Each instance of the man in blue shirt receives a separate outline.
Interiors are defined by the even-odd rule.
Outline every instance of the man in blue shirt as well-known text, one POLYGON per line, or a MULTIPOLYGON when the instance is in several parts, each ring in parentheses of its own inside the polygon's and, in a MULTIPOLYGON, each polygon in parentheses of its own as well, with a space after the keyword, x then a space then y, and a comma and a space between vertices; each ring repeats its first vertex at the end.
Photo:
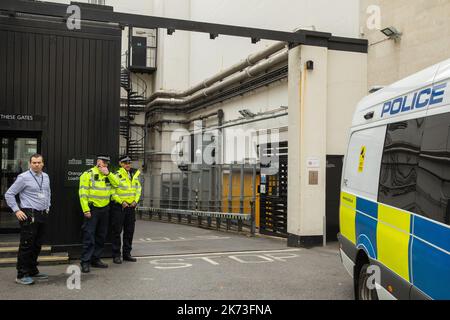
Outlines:
POLYGON ((40 280, 48 279, 48 276, 39 272, 37 268, 38 263, 37 260, 40 253, 46 225, 47 217, 50 208, 51 194, 49 176, 42 171, 44 164, 43 156, 38 153, 30 157, 30 169, 19 175, 14 183, 5 194, 5 199, 9 207, 12 209, 20 223, 21 230, 20 235, 20 242, 17 260, 17 275, 16 282, 20 284, 29 285, 34 283, 33 278, 40 280), (15 195, 19 195, 20 203, 20 208, 17 203, 15 195))

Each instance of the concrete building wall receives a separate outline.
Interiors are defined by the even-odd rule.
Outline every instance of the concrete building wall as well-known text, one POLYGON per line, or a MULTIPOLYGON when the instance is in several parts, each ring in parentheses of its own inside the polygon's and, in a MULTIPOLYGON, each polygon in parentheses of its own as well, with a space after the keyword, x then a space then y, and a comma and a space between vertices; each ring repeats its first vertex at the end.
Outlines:
POLYGON ((366 54, 336 51, 325 48, 301 45, 291 50, 289 56, 289 137, 288 228, 289 237, 288 244, 292 246, 302 246, 320 240, 324 233, 324 219, 326 215, 326 187, 327 155, 344 155, 347 148, 347 139, 356 103, 366 95, 367 90, 365 83, 367 77, 366 54), (314 63, 314 70, 306 70, 305 63, 311 59, 314 63))
MULTIPOLYGON (((342 0, 338 1, 328 0, 245 0, 191 0, 191 20, 223 24, 235 25, 284 31, 292 31, 297 28, 329 32, 339 36, 357 37, 359 32, 358 27, 358 20, 359 0, 342 0)), ((220 36, 214 40, 210 40, 208 34, 191 33, 190 72, 190 84, 194 84, 219 71, 239 61, 248 55, 270 45, 272 41, 262 41, 256 44, 251 44, 250 39, 224 36, 220 36)))
POLYGON ((346 153, 350 129, 354 113, 358 102, 362 98, 367 94, 367 88, 365 80, 367 77, 367 55, 363 54, 330 50, 328 53, 328 72, 327 93, 329 97, 327 104, 327 155, 343 155, 346 153))
MULTIPOLYGON (((287 0, 250 0, 246 1, 232 0, 134 0, 133 2, 117 0, 106 0, 106 5, 111 5, 117 11, 207 22, 288 31, 298 28, 331 32, 337 36, 357 37, 359 32, 359 0, 345 0, 337 2, 330 0, 301 0, 297 1, 287 0)), ((251 44, 250 39, 225 36, 221 36, 211 41, 208 34, 186 32, 177 30, 170 37, 164 28, 158 33, 158 48, 157 71, 153 76, 144 76, 151 91, 162 90, 183 90, 244 59, 250 54, 257 52, 271 45, 273 41, 262 40, 256 44, 251 44)), ((288 90, 287 79, 286 79, 254 91, 189 115, 183 119, 192 119, 204 114, 220 109, 224 110, 224 122, 240 119, 239 110, 247 109, 256 114, 270 111, 288 105, 288 90)), ((256 131, 269 128, 286 128, 288 124, 287 116, 254 123, 250 125, 234 127, 226 130, 225 134, 244 128, 256 131)), ((229 150, 224 152, 224 162, 239 161, 248 156, 248 150, 240 150, 236 153, 229 150)), ((167 149, 172 149, 175 143, 170 140, 170 135, 165 135, 165 140, 159 143, 167 149)), ((128 28, 123 31, 122 50, 124 54, 128 47, 127 42, 128 28)), ((284 130, 278 140, 287 140, 287 134, 284 130)), ((218 119, 211 118, 206 125, 214 125, 218 119)), ((140 124, 142 119, 137 117, 135 122, 140 124)), ((177 125, 171 125, 168 130, 175 129, 177 125)), ((63 3, 69 3, 69 0, 57 0, 63 3)), ((229 144, 227 148, 235 148, 229 144)), ((152 139, 159 135, 153 135, 152 139)), ((172 170, 171 166, 166 169, 172 170)))
MULTIPOLYGON (((359 0, 347 0, 338 2, 327 0, 314 1, 310 0, 293 1, 253 0, 248 1, 228 0, 201 0, 179 1, 186 16, 182 15, 179 7, 174 7, 170 2, 154 0, 154 15, 185 19, 188 15, 190 20, 289 31, 300 28, 331 32, 338 36, 358 37, 359 0), (188 1, 191 7, 185 6, 188 1)), ((250 54, 259 51, 271 45, 273 41, 261 41, 253 45, 248 38, 221 36, 211 41, 208 34, 196 33, 186 33, 178 30, 169 37, 164 29, 159 33, 160 41, 158 52, 159 59, 155 90, 183 90, 246 58, 250 54), (169 48, 173 44, 177 50, 169 48)), ((224 111, 224 122, 240 119, 239 110, 247 109, 256 114, 277 109, 288 104, 288 93, 287 79, 240 96, 191 114, 186 119, 191 119, 220 109, 224 111)), ((286 128, 288 124, 287 116, 243 126, 238 126, 225 130, 224 140, 233 135, 232 131, 245 129, 256 131, 269 128, 283 128, 278 140, 287 140, 286 128)), ((225 145, 223 162, 241 161, 249 156, 248 150, 242 149, 235 153, 233 144, 225 145)), ((217 119, 211 118, 206 125, 216 125, 217 119)))
POLYGON ((360 13, 360 23, 363 36, 369 40, 370 45, 368 59, 368 87, 379 85, 388 85, 394 82, 444 60, 450 58, 450 0, 361 0, 360 13), (377 29, 369 28, 367 21, 371 27, 376 16, 371 6, 378 6, 380 15, 380 28, 393 26, 403 33, 400 41, 396 42, 392 40, 382 41, 387 38, 377 29))

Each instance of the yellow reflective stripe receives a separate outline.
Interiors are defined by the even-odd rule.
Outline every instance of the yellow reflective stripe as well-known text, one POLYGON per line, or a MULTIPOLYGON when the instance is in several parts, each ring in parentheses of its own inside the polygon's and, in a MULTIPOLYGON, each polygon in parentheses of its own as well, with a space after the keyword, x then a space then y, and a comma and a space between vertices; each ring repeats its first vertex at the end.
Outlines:
POLYGON ((134 193, 134 190, 130 188, 122 188, 124 189, 120 188, 120 190, 118 187, 116 190, 115 188, 115 193, 119 194, 130 193, 134 193))
POLYGON ((112 188, 108 187, 96 187, 92 186, 91 189, 94 190, 104 191, 108 191, 112 188))
POLYGON ((80 195, 80 198, 86 198, 101 199, 110 199, 110 196, 109 195, 107 196, 91 195, 93 194, 86 195, 82 194, 84 195, 80 195))
POLYGON ((356 211, 356 196, 353 195, 348 193, 342 192, 341 195, 341 205, 344 205, 352 209, 355 209, 356 211))
POLYGON ((118 196, 123 197, 133 197, 136 195, 133 193, 125 193, 123 194, 117 194, 118 196))
POLYGON ((378 209, 377 242, 378 260, 387 267, 396 273, 404 279, 410 282, 409 275, 409 250, 411 214, 402 210, 379 204, 378 209))
POLYGON ((356 196, 343 192, 341 194, 340 219, 340 228, 341 234, 354 244, 356 244, 356 227, 355 223, 356 219, 356 196))

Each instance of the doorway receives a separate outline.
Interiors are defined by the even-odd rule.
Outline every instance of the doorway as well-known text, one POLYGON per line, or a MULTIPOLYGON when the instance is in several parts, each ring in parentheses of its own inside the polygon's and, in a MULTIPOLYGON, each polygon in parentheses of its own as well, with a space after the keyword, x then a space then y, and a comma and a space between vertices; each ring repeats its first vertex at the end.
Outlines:
POLYGON ((327 155, 326 184, 326 236, 327 242, 333 242, 338 240, 337 237, 339 230, 339 209, 340 201, 341 179, 342 175, 343 163, 344 156, 340 155, 327 155))
POLYGON ((0 234, 11 234, 18 233, 20 230, 18 221, 6 203, 4 196, 9 187, 13 184, 19 174, 29 169, 28 163, 31 156, 36 153, 40 152, 40 135, 36 133, 30 133, 4 132, 0 131, 0 141, 1 145, 0 160, 1 165, 0 172, 0 234))

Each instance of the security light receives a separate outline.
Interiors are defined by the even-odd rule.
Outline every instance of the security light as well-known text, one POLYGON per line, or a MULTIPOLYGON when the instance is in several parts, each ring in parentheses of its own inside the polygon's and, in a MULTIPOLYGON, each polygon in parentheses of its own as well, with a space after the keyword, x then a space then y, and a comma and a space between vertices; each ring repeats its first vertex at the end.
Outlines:
POLYGON ((218 34, 210 33, 210 39, 214 40, 214 39, 218 37, 218 34))
POLYGON ((396 29, 396 28, 391 26, 383 29, 381 31, 384 35, 390 39, 395 39, 393 40, 399 39, 402 35, 403 34, 396 29))
POLYGON ((175 29, 169 29, 171 28, 167 29, 167 33, 168 35, 172 35, 175 31, 175 29))

